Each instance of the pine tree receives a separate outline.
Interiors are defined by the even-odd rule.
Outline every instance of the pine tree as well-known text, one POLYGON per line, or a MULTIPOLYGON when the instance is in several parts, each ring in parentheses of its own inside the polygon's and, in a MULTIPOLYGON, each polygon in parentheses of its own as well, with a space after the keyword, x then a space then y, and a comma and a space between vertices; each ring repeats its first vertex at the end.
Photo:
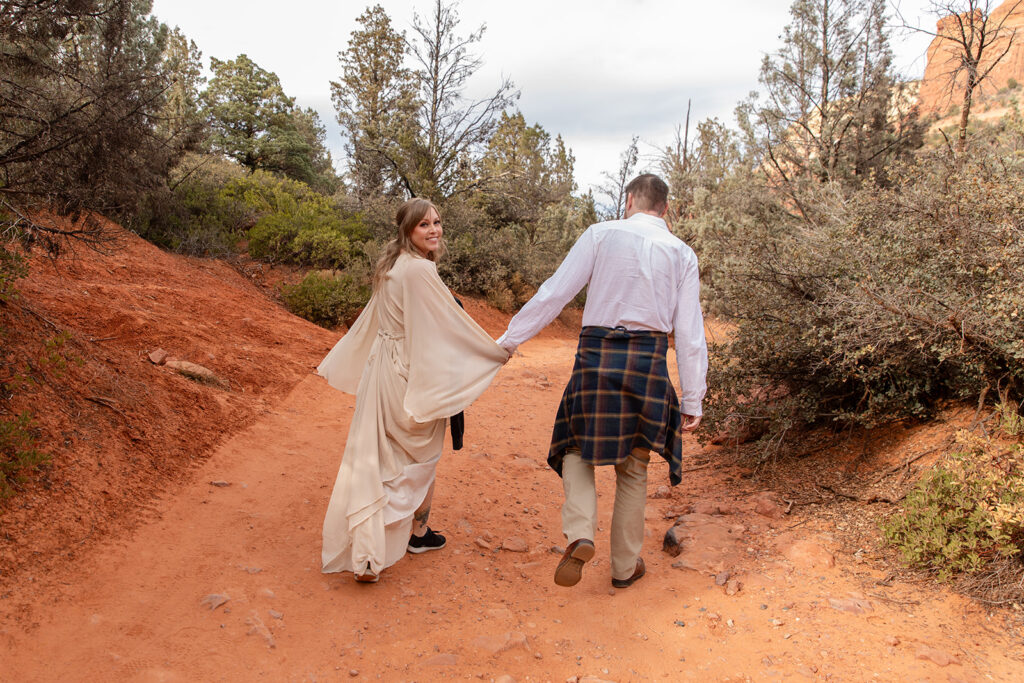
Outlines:
POLYGON ((347 48, 338 55, 342 68, 342 79, 330 83, 338 121, 344 130, 349 158, 348 179, 357 198, 414 193, 409 181, 412 171, 408 157, 403 151, 411 147, 415 137, 416 87, 413 73, 402 65, 407 50, 404 35, 395 31, 388 16, 379 4, 364 12, 357 20, 361 28, 352 33, 347 48))

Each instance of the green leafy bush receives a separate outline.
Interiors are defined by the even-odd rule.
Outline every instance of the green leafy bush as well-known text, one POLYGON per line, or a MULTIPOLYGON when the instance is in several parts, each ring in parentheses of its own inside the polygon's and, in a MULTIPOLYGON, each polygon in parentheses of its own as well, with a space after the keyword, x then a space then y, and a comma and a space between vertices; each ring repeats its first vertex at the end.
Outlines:
POLYGON ((242 169, 223 160, 191 154, 174 172, 167 187, 146 197, 128 226, 145 239, 165 249, 194 256, 217 257, 233 253, 239 240, 254 220, 251 210, 224 191, 226 185, 243 174, 242 169))
POLYGON ((370 232, 358 215, 344 217, 328 198, 315 192, 301 182, 275 177, 262 172, 232 181, 225 190, 226 194, 239 200, 257 216, 248 233, 250 254, 253 258, 333 269, 345 267, 351 259, 361 253, 359 242, 370 239, 370 232))
POLYGON ((581 199, 547 207, 530 231, 516 225, 496 228, 490 225, 485 214, 475 207, 452 201, 442 207, 448 253, 437 267, 446 284, 458 292, 485 296, 490 304, 506 312, 518 309, 529 299, 546 278, 554 272, 575 240, 587 226, 596 221, 592 199, 581 199))
POLYGON ((10 497, 14 492, 13 485, 24 481, 25 474, 49 462, 50 456, 37 449, 38 437, 34 431, 30 414, 24 413, 17 416, 0 420, 0 498, 10 497))
POLYGON ((370 298, 371 290, 369 283, 368 273, 360 273, 329 271, 310 272, 299 284, 282 286, 282 295, 289 310, 293 313, 324 327, 332 328, 351 320, 370 298))
POLYGON ((17 291, 14 285, 15 281, 23 277, 27 274, 27 269, 22 258, 17 252, 9 250, 0 245, 0 303, 8 301, 16 295, 17 291))
POLYGON ((949 455, 915 486, 905 499, 902 509, 883 524, 883 533, 888 542, 897 547, 903 560, 910 566, 934 571, 942 581, 961 573, 978 573, 1002 559, 1018 558, 1024 548, 1024 450, 1018 442, 1009 448, 988 438, 960 432, 957 438, 959 450, 949 455))

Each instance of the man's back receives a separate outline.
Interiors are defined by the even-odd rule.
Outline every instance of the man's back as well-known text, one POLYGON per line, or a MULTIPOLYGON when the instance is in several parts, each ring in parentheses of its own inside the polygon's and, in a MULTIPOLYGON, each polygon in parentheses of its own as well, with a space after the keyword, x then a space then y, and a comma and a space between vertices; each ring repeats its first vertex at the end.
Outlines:
POLYGON ((674 329, 678 296, 688 268, 697 268, 696 257, 691 249, 672 234, 662 219, 644 214, 635 214, 628 219, 604 222, 590 227, 588 239, 593 242, 593 269, 589 279, 588 298, 583 317, 583 325, 670 332, 674 329))

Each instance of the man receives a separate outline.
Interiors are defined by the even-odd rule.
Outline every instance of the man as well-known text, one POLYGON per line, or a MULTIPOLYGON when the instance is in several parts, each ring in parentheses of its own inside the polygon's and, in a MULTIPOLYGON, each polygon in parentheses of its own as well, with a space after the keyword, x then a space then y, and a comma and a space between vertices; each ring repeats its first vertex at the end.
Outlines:
POLYGON ((616 494, 611 530, 611 583, 618 588, 628 587, 646 573, 640 552, 644 536, 647 468, 651 450, 659 452, 670 464, 670 481, 675 486, 681 479, 681 434, 695 430, 701 421, 707 361, 696 254, 671 233, 665 221, 669 188, 659 177, 646 173, 629 182, 624 219, 591 225, 574 245, 560 266, 509 324, 508 330, 497 342, 510 353, 546 326, 585 285, 589 286, 573 373, 559 405, 547 462, 562 476, 565 495, 561 518, 568 545, 553 577, 557 585, 572 586, 579 582, 584 565, 593 557, 597 510, 594 467, 602 464, 616 467, 616 494), (666 357, 669 332, 674 336, 683 412, 668 376, 666 357))

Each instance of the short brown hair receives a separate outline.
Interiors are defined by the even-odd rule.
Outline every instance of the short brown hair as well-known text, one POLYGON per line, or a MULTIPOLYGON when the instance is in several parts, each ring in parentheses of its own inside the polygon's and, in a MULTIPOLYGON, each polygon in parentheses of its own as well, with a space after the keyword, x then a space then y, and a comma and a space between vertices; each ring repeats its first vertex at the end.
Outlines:
POLYGON ((636 208, 642 211, 654 211, 659 213, 665 210, 668 204, 668 198, 669 188, 663 180, 654 174, 643 174, 631 180, 625 189, 625 193, 633 195, 636 208))

